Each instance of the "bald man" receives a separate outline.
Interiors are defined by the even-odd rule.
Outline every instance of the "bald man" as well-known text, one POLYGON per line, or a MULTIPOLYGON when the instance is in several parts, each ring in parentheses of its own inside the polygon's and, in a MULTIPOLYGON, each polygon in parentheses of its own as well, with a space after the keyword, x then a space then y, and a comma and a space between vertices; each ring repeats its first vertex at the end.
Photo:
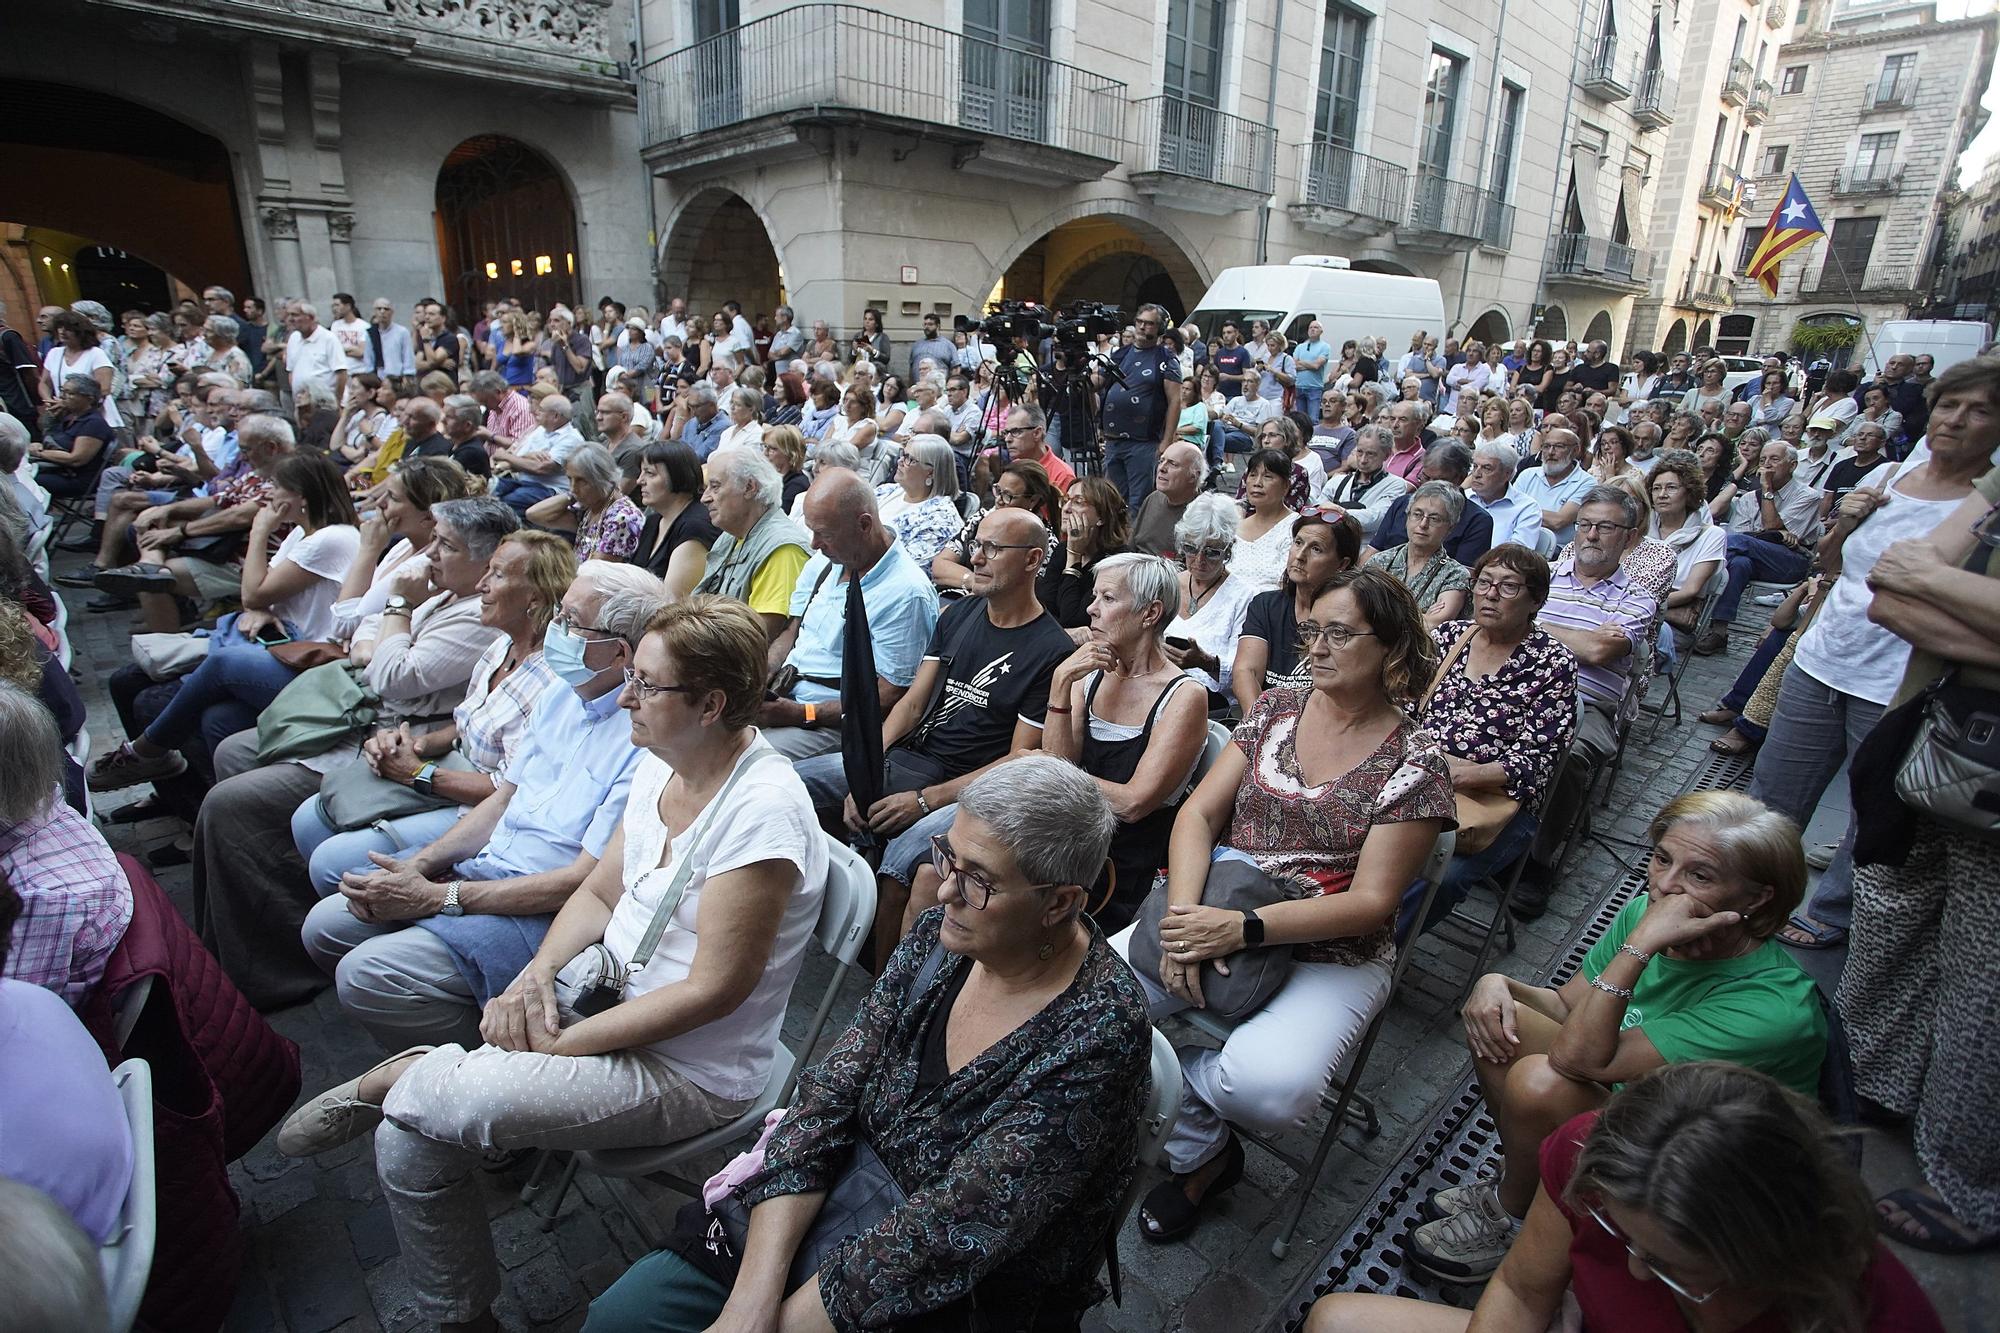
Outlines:
POLYGON ((782 696, 764 703, 757 722, 778 751, 796 760, 840 749, 841 679, 850 582, 858 580, 874 653, 880 706, 887 715, 911 687, 937 622, 936 598, 927 572, 911 558, 879 516, 872 490, 857 473, 835 468, 817 478, 804 497, 804 514, 815 552, 798 577, 791 599, 789 623, 771 644, 770 662, 794 669, 796 677, 782 696))

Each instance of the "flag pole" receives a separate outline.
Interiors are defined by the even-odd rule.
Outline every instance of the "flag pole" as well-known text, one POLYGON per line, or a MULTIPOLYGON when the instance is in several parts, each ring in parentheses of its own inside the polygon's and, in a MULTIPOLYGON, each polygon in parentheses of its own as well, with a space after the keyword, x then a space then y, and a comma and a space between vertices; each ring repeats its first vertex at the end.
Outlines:
MULTIPOLYGON (((1828 248, 1828 258, 1837 270, 1844 290, 1851 297, 1854 309, 1850 312, 1860 325, 1863 341, 1869 358, 1875 357, 1875 351, 1866 316, 1860 309, 1858 299, 1859 289, 1848 274, 1837 250, 1831 245, 1832 235, 1830 230, 1824 233, 1828 248)), ((1879 363, 1876 369, 1879 375, 1880 368, 1879 363)))

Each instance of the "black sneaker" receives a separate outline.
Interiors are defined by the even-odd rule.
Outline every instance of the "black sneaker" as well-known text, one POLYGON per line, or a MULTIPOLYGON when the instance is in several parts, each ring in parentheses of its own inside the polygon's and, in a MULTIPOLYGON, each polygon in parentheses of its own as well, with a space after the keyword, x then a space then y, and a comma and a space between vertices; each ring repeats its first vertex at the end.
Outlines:
POLYGON ((135 563, 99 572, 94 579, 94 586, 108 593, 134 595, 147 592, 163 593, 172 591, 176 583, 175 574, 164 565, 148 563, 135 563))
POLYGON ((1511 915, 1520 920, 1532 921, 1545 914, 1554 886, 1546 880, 1531 878, 1529 873, 1524 872, 1509 900, 1508 909, 1511 915))

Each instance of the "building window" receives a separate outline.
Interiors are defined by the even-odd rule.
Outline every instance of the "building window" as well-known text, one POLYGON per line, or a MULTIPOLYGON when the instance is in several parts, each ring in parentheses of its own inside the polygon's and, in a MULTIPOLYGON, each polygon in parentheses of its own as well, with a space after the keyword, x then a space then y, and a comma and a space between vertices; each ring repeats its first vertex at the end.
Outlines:
POLYGON ((1357 141, 1360 99, 1368 22, 1367 17, 1337 2, 1328 4, 1321 50, 1319 88, 1315 121, 1315 139, 1352 148, 1357 141))
POLYGON ((1431 57, 1425 91, 1423 132, 1418 165, 1420 172, 1439 177, 1448 177, 1455 129, 1456 111, 1460 95, 1464 61, 1434 47, 1431 57))
POLYGON ((1494 155, 1490 177, 1492 193, 1495 199, 1504 201, 1508 198, 1512 182, 1513 160, 1517 153, 1522 109, 1525 99, 1525 91, 1517 86, 1503 82, 1498 134, 1495 139, 1494 155))
POLYGON ((1169 96, 1206 108, 1219 108, 1222 79, 1222 52, 1225 14, 1223 0, 1170 0, 1163 91, 1169 96))
POLYGON ((1750 315, 1733 314, 1723 316, 1717 323, 1715 341, 1717 354, 1747 356, 1754 331, 1755 319, 1750 315))
POLYGON ((1786 170, 1788 158, 1788 145, 1765 145, 1759 169, 1759 175, 1770 176, 1783 174, 1786 170))
POLYGON ((1871 217, 1840 218, 1834 222, 1828 245, 1828 256, 1822 271, 1821 286, 1853 289, 1865 286, 1867 269, 1879 226, 1879 218, 1871 217))
POLYGON ((1736 269, 1739 274, 1746 271, 1750 260, 1763 238, 1766 229, 1763 225, 1745 226, 1736 269))
POLYGON ((1800 94, 1805 90, 1808 66, 1796 65, 1785 68, 1782 73, 1779 91, 1783 94, 1800 94))
POLYGON ((1890 56, 1885 59, 1876 86, 1874 100, 1878 103, 1898 103, 1906 97, 1914 80, 1914 72, 1917 56, 1913 53, 1904 53, 1890 56))
POLYGON ((1853 175, 1856 180, 1866 181, 1886 178, 1891 171, 1899 134, 1894 131, 1861 135, 1856 154, 1853 175))

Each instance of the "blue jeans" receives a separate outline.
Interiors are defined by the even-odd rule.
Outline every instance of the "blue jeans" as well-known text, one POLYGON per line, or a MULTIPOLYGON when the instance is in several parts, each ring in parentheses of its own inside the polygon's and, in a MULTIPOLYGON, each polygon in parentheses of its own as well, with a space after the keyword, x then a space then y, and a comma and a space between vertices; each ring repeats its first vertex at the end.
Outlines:
POLYGON ((496 480, 491 494, 522 514, 536 503, 556 493, 555 488, 540 481, 517 474, 511 474, 496 480))
POLYGON ((1206 457, 1211 470, 1219 468, 1223 461, 1226 450, 1224 429, 1218 421, 1210 421, 1207 428, 1206 449, 1206 457))
MULTIPOLYGON (((1516 814, 1485 849, 1452 859, 1422 927, 1426 933, 1447 917, 1479 881, 1499 874, 1531 846, 1539 826, 1537 817, 1524 809, 1516 814)), ((1407 936, 1427 883, 1420 877, 1405 890, 1398 912, 1397 937, 1399 941, 1407 936)))
POLYGON ((368 852, 391 855, 428 844, 450 828, 465 811, 461 806, 422 812, 352 830, 336 830, 321 817, 317 792, 302 803, 293 815, 291 828, 297 850, 308 862, 311 882, 316 894, 323 898, 334 892, 344 872, 372 868, 368 852))
POLYGON ((224 706, 237 718, 246 710, 253 714, 268 706, 297 674, 272 656, 265 645, 254 640, 246 640, 235 633, 236 614, 222 616, 210 636, 209 654, 194 671, 182 679, 180 689, 144 732, 147 741, 174 750, 195 736, 209 710, 224 706))
MULTIPOLYGON (((909 888, 918 869, 931 858, 930 837, 948 830, 955 816, 955 804, 936 808, 900 833, 891 836, 883 852, 877 873, 909 888)), ((838 751, 794 761, 794 767, 816 809, 842 810, 850 789, 844 769, 844 756, 838 751)), ((896 781, 896 762, 892 757, 889 791, 910 790, 909 784, 896 781)))
POLYGON ((1154 490, 1158 448, 1158 440, 1128 440, 1109 439, 1104 444, 1105 476, 1124 496, 1130 512, 1135 514, 1146 496, 1154 490))
POLYGON ((1257 448, 1256 440, 1250 435, 1244 432, 1225 428, 1223 434, 1223 448, 1225 453, 1251 453, 1257 448))
POLYGON ((1295 408, 1306 415, 1308 419, 1316 423, 1319 419, 1319 410, 1324 391, 1322 386, 1311 386, 1300 384, 1295 389, 1295 408))
POLYGON ((1810 569, 1811 557, 1809 552, 1788 547, 1752 534, 1729 532, 1727 536, 1727 583, 1711 619, 1715 625, 1732 624, 1748 583, 1754 581, 1795 583, 1805 578, 1810 569))

